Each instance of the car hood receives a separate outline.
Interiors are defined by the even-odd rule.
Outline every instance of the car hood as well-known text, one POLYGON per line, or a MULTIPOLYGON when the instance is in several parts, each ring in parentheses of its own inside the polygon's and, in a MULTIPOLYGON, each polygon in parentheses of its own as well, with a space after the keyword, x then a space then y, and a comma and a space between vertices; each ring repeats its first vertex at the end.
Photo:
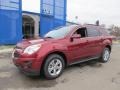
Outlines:
POLYGON ((30 44, 37 44, 45 41, 45 39, 36 39, 38 40, 34 39, 36 40, 28 40, 26 41, 30 44))
POLYGON ((20 42, 15 46, 18 48, 25 48, 31 45, 40 44, 44 44, 42 43, 54 41, 53 39, 33 39, 31 40, 24 40, 20 42))

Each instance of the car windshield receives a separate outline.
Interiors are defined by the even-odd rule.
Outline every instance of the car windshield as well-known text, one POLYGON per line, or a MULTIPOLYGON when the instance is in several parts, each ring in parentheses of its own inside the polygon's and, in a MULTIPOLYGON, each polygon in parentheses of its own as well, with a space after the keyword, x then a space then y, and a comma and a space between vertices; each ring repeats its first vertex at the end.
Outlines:
POLYGON ((47 38, 51 38, 58 39, 63 38, 69 33, 72 26, 66 26, 64 27, 60 27, 53 30, 47 33, 44 37, 47 38))

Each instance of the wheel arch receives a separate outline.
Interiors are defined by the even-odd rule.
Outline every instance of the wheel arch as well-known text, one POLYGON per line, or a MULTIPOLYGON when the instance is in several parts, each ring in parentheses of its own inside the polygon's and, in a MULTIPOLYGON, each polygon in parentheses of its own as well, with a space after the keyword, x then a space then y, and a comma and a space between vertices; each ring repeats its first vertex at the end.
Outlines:
POLYGON ((43 60, 40 72, 44 71, 43 70, 43 68, 47 58, 48 58, 48 56, 53 54, 57 54, 61 56, 63 57, 61 58, 63 58, 65 63, 65 67, 68 65, 67 58, 65 54, 63 52, 59 51, 54 51, 49 53, 48 53, 43 60))
POLYGON ((111 53, 111 48, 112 50, 111 45, 106 45, 105 47, 109 49, 111 53))

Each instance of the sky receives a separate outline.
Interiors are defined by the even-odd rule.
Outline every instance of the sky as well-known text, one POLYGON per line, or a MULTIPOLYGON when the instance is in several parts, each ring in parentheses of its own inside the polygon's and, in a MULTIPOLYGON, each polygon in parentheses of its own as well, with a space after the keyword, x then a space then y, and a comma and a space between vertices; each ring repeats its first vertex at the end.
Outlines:
MULTIPOLYGON (((119 25, 120 27, 120 0, 67 0, 67 21, 78 22, 82 24, 86 23, 90 23, 91 24, 95 23, 96 20, 99 20, 101 24, 112 25, 112 24, 117 25, 119 25), (77 17, 79 18, 76 18, 77 17)), ((23 5, 22 7, 24 11, 38 12, 39 14, 40 10, 40 0, 22 0, 22 5, 23 5)))

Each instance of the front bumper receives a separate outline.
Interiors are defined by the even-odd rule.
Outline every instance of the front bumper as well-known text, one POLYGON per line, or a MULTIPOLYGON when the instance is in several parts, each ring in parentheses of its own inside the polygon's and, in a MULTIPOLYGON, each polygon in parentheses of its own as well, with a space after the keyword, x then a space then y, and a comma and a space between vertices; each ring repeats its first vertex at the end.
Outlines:
MULTIPOLYGON (((19 59, 15 60, 14 58, 13 61, 16 67, 22 72, 26 75, 29 76, 36 76, 40 75, 40 69, 39 65, 40 67, 40 63, 36 63, 33 67, 33 63, 25 64, 23 62, 19 62, 22 60, 19 59), (36 68, 37 66, 38 68, 36 68), (34 66, 35 66, 35 67, 34 68, 34 66)), ((26 59, 29 60, 31 59, 26 59)), ((25 60, 25 59, 24 58, 24 60, 25 60)))
POLYGON ((40 75, 40 71, 38 71, 30 69, 29 70, 27 69, 22 68, 21 66, 17 66, 19 70, 23 73, 28 76, 39 76, 40 75))
POLYGON ((29 76, 36 76, 40 75, 41 65, 40 59, 38 62, 37 58, 36 58, 33 56, 31 56, 23 55, 22 52, 21 53, 18 49, 17 52, 15 49, 12 55, 13 61, 13 62, 18 68, 20 71, 29 76))

